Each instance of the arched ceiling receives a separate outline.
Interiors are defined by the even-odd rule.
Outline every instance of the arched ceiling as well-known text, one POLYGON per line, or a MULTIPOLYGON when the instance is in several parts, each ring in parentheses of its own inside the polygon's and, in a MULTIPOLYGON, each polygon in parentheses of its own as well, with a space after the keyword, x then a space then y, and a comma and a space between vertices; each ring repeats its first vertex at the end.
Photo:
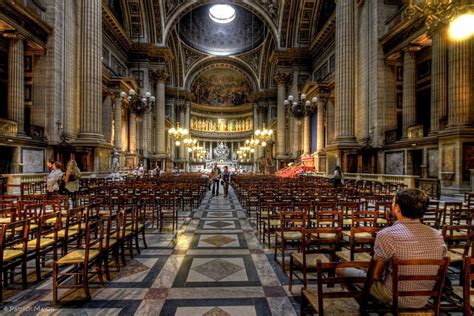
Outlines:
MULTIPOLYGON (((108 0, 110 5, 117 7, 120 3, 120 9, 115 8, 117 20, 122 16, 122 24, 129 35, 132 42, 149 43, 159 47, 170 47, 174 57, 167 65, 170 77, 167 83, 176 86, 190 88, 193 79, 200 67, 218 59, 220 64, 240 67, 242 72, 247 74, 256 90, 274 88, 272 77, 276 67, 274 59, 270 58, 275 51, 283 52, 310 47, 317 34, 329 20, 334 18, 335 0, 208 0, 108 0), (241 15, 243 19, 236 29, 230 31, 218 27, 213 29, 207 17, 209 4, 231 4, 237 11, 237 16, 241 15), (227 56, 217 58, 219 54, 227 56)), ((291 61, 285 60, 285 66, 291 66, 291 61)))

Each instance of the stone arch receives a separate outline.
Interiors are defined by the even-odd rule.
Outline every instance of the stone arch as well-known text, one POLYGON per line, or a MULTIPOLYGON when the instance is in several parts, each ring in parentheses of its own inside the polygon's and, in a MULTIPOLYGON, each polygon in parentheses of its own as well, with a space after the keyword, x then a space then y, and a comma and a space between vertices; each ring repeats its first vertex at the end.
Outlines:
POLYGON ((185 76, 184 81, 184 85, 186 89, 190 89, 192 83, 197 76, 201 73, 213 67, 217 67, 221 66, 235 70, 243 75, 248 80, 252 87, 254 92, 259 91, 260 87, 260 83, 257 75, 251 68, 240 60, 236 58, 232 58, 212 57, 207 57, 196 63, 191 67, 189 71, 185 76))

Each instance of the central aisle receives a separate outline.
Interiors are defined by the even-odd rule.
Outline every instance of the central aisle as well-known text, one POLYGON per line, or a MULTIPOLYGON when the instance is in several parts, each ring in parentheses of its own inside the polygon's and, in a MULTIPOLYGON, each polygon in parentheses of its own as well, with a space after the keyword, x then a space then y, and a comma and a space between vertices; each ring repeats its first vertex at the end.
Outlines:
MULTIPOLYGON (((168 259, 149 292, 137 310, 139 314, 145 313, 156 314, 159 309, 163 315, 293 315, 295 311, 288 296, 268 258, 257 239, 254 228, 250 225, 243 210, 234 193, 230 192, 229 197, 225 198, 221 195, 214 197, 209 193, 195 213, 191 222, 182 233, 178 233, 175 251, 168 259)), ((280 267, 275 265, 275 270, 280 267)))

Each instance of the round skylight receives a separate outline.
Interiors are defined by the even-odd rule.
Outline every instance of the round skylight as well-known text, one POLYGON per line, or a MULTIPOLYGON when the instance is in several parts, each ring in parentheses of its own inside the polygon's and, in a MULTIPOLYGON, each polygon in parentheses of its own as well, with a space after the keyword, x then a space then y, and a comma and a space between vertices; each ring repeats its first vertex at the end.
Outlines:
POLYGON ((218 5, 213 5, 209 10, 209 15, 210 17, 214 22, 223 24, 232 22, 235 18, 236 14, 235 15, 235 10, 232 6, 224 4, 216 4, 218 5))

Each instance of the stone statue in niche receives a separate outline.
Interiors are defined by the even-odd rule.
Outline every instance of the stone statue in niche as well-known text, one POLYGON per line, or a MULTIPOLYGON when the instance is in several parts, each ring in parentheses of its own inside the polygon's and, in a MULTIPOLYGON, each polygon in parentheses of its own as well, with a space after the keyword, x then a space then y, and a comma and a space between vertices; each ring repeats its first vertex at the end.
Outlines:
POLYGON ((109 177, 114 179, 119 180, 122 178, 120 174, 120 164, 119 160, 120 156, 116 148, 114 148, 112 154, 112 161, 110 173, 109 177))

